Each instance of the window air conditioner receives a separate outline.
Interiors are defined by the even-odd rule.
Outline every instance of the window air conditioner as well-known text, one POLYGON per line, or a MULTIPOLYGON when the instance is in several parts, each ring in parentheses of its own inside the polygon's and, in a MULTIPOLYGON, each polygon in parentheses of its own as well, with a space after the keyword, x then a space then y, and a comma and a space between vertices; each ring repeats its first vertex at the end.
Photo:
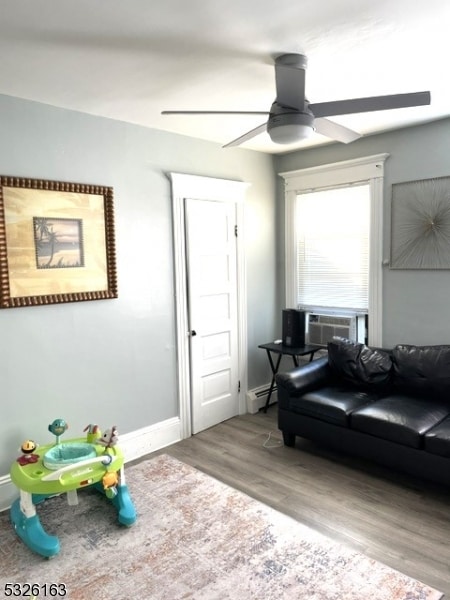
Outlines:
POLYGON ((357 316, 341 316, 309 313, 308 318, 308 343, 325 346, 334 336, 343 337, 356 342, 358 338, 357 316))

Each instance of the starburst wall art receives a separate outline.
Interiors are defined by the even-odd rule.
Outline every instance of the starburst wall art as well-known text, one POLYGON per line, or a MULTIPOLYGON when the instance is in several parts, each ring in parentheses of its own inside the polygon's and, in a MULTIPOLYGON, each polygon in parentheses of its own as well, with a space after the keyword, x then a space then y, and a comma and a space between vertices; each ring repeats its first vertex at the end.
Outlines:
POLYGON ((440 177, 430 179, 393 184, 392 189, 391 220, 391 251, 390 268, 395 269, 450 269, 450 177, 440 177))

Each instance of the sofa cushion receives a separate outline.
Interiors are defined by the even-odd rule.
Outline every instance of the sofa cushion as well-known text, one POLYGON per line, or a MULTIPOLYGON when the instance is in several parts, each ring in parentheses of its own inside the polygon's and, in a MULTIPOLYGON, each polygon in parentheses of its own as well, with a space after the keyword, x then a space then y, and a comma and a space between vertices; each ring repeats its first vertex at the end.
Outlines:
POLYGON ((449 416, 428 431, 426 433, 424 437, 424 447, 426 451, 435 454, 446 457, 450 457, 450 416, 449 416))
POLYGON ((328 358, 330 366, 334 374, 357 386, 371 387, 372 386, 384 386, 390 382, 392 366, 392 360, 389 353, 380 349, 371 348, 363 344, 350 341, 344 338, 335 337, 332 341, 328 343, 328 358))
POLYGON ((450 398, 450 345, 420 346, 402 344, 397 346, 392 350, 393 368, 393 381, 398 390, 404 392, 425 397, 450 398))
POLYGON ((312 417, 334 424, 342 426, 348 426, 349 420, 349 416, 352 411, 378 399, 378 395, 356 390, 347 386, 338 385, 334 386, 330 385, 313 391, 310 391, 299 397, 291 397, 289 408, 292 412, 312 417))
POLYGON ((408 446, 419 448, 423 447, 423 435, 434 426, 439 423, 450 414, 450 409, 445 404, 435 400, 424 400, 420 398, 397 394, 387 396, 374 403, 356 410, 351 415, 350 425, 353 429, 408 446))

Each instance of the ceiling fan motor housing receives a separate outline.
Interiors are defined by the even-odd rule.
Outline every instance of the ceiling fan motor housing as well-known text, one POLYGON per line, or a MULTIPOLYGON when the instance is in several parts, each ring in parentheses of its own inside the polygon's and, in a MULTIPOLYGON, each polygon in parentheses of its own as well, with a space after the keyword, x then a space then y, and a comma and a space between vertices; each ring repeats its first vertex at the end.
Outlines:
POLYGON ((267 125, 267 130, 271 139, 274 143, 285 144, 293 143, 307 138, 312 135, 314 128, 314 117, 311 113, 301 112, 287 112, 282 114, 270 115, 267 125))
POLYGON ((276 57, 275 62, 276 65, 281 65, 298 69, 306 69, 308 64, 307 57, 304 55, 296 53, 288 53, 276 57))

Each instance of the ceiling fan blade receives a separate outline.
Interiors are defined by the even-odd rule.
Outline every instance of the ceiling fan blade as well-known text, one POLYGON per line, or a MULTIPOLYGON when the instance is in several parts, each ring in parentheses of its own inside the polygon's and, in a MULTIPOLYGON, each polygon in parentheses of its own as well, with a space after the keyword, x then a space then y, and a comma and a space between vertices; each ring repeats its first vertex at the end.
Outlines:
POLYGON ((317 118, 314 122, 314 127, 317 133, 343 143, 350 143, 361 137, 361 134, 330 120, 323 118, 317 118))
POLYGON ((251 130, 239 137, 224 145, 223 148, 225 148, 239 145, 266 131, 267 123, 264 123, 251 130))
POLYGON ((303 111, 305 100, 305 70, 307 66, 307 60, 305 56, 297 54, 286 54, 275 58, 275 74, 277 95, 276 98, 277 103, 283 106, 303 111))
POLYGON ((165 110, 160 113, 163 115, 267 115, 270 113, 267 111, 223 111, 207 110, 203 111, 181 110, 165 110))
POLYGON ((309 104, 309 108, 316 117, 320 117, 341 115, 394 109, 427 105, 431 103, 431 96, 429 91, 381 96, 326 102, 313 104, 309 104))

